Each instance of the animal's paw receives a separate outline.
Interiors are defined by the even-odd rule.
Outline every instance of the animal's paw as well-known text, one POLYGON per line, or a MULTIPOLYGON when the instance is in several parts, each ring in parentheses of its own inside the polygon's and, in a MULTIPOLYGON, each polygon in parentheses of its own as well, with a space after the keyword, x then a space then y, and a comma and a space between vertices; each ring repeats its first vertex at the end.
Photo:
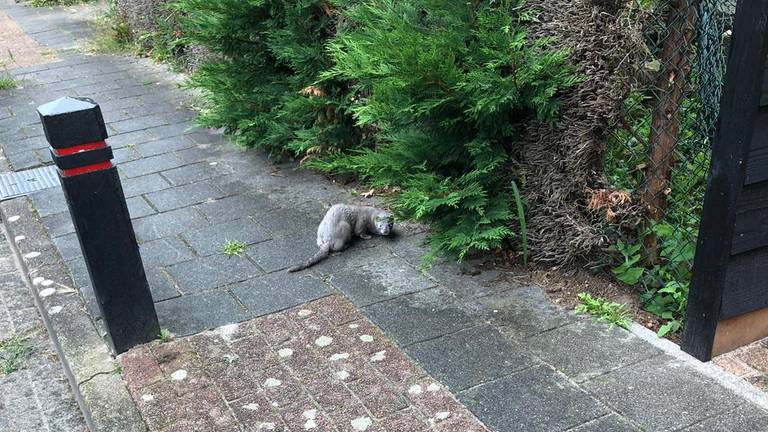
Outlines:
POLYGON ((360 234, 360 238, 365 239, 363 240, 368 240, 372 238, 372 236, 368 234, 360 234))

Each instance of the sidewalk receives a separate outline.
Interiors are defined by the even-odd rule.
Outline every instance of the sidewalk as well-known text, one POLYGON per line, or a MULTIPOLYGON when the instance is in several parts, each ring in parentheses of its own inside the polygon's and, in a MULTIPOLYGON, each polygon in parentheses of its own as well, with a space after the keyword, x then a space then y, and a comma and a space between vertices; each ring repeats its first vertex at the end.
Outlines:
POLYGON ((64 371, 31 295, 17 267, 5 233, 0 230, 0 368, 0 430, 11 432, 20 431, 75 432, 86 432, 85 422, 71 392, 64 371))
MULTIPOLYGON (((188 95, 175 87, 179 77, 144 59, 58 50, 56 62, 10 70, 24 88, 0 92, 0 144, 13 171, 48 165, 47 146, 35 112, 36 106, 65 95, 90 97, 101 104, 150 283, 161 325, 176 336, 174 341, 140 346, 119 358, 123 380, 150 431, 202 430, 439 431, 499 431, 768 431, 768 413, 751 401, 766 402, 737 388, 625 330, 598 325, 551 305, 539 287, 514 285, 490 270, 471 277, 454 263, 442 263, 424 273, 416 270, 424 234, 419 226, 401 223, 393 238, 367 240, 305 272, 289 275, 284 269, 314 252, 315 230, 327 207, 336 202, 373 203, 292 164, 272 165, 261 152, 241 150, 213 131, 193 129, 188 95), (228 239, 247 243, 244 255, 228 257, 219 253, 228 239)), ((28 239, 17 244, 31 273, 51 280, 71 278, 86 305, 83 309, 61 290, 44 298, 45 307, 62 306, 62 333, 84 328, 68 324, 83 310, 98 328, 99 314, 60 189, 52 188, 0 204, 9 230, 28 239)), ((74 46, 82 32, 62 33, 51 42, 36 26, 42 22, 55 22, 69 30, 82 25, 65 24, 83 15, 49 9, 32 11, 2 0, 2 9, 44 47, 74 46)), ((101 356, 98 369, 74 371, 85 394, 112 378, 101 356)), ((75 370, 90 347, 100 353, 97 338, 71 338, 65 349, 81 356, 69 360, 75 370)))

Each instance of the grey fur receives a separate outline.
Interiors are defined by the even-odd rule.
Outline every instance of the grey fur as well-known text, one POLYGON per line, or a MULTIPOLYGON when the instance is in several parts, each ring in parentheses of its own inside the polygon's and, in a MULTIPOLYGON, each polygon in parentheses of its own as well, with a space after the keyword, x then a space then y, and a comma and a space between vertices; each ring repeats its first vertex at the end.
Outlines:
POLYGON ((328 257, 330 253, 344 250, 349 246, 354 236, 366 239, 371 239, 370 233, 385 236, 390 234, 393 226, 393 218, 390 213, 373 207, 341 204, 336 204, 329 209, 320 224, 317 231, 317 244, 319 251, 312 257, 303 263, 292 267, 287 271, 292 272, 303 270, 316 264, 328 257))

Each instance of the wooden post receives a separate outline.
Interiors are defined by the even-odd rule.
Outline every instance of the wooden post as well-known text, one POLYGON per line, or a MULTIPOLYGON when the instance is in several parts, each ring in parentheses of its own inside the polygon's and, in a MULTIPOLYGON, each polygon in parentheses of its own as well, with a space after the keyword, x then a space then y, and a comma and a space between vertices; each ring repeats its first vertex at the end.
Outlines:
MULTIPOLYGON (((672 169, 675 162, 674 152, 679 136, 680 120, 687 81, 691 67, 690 60, 693 40, 696 28, 696 13, 695 0, 676 0, 672 6, 667 23, 667 35, 661 53, 662 70, 659 74, 655 89, 656 94, 648 141, 647 168, 644 187, 641 192, 641 200, 650 219, 658 222, 663 218, 667 203, 667 196, 672 169)), ((658 248, 656 235, 650 234, 645 239, 645 255, 648 264, 655 264, 658 259, 658 248)))
POLYGON ((740 0, 737 9, 725 85, 721 102, 720 117, 714 138, 712 158, 689 294, 685 325, 681 346, 683 350, 705 362, 715 355, 768 335, 768 328, 765 324, 768 313, 768 288, 764 271, 768 266, 768 225, 768 167, 762 156, 768 148, 768 112, 761 110, 760 105, 766 57, 768 53, 768 1, 740 0))

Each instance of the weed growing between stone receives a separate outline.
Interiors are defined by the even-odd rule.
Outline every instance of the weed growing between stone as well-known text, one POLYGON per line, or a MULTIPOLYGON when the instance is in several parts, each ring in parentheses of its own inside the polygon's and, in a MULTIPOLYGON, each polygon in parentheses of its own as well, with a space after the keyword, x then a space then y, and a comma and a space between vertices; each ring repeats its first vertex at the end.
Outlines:
POLYGON ((18 335, 0 341, 0 372, 5 375, 12 373, 22 368, 31 351, 28 338, 18 335))
POLYGON ((580 303, 575 309, 576 313, 588 314, 592 315, 599 322, 606 323, 612 326, 616 325, 625 329, 629 329, 631 322, 631 313, 624 305, 607 301, 606 299, 594 298, 589 293, 582 293, 578 295, 580 303))
POLYGON ((8 75, 0 75, 0 90, 7 90, 17 88, 18 84, 14 78, 8 75))
POLYGON ((166 343, 172 341, 173 337, 172 333, 168 330, 163 328, 158 336, 158 338, 162 343, 166 343))
POLYGON ((244 252, 247 245, 243 242, 235 240, 227 240, 222 248, 221 254, 228 256, 241 256, 244 252))

